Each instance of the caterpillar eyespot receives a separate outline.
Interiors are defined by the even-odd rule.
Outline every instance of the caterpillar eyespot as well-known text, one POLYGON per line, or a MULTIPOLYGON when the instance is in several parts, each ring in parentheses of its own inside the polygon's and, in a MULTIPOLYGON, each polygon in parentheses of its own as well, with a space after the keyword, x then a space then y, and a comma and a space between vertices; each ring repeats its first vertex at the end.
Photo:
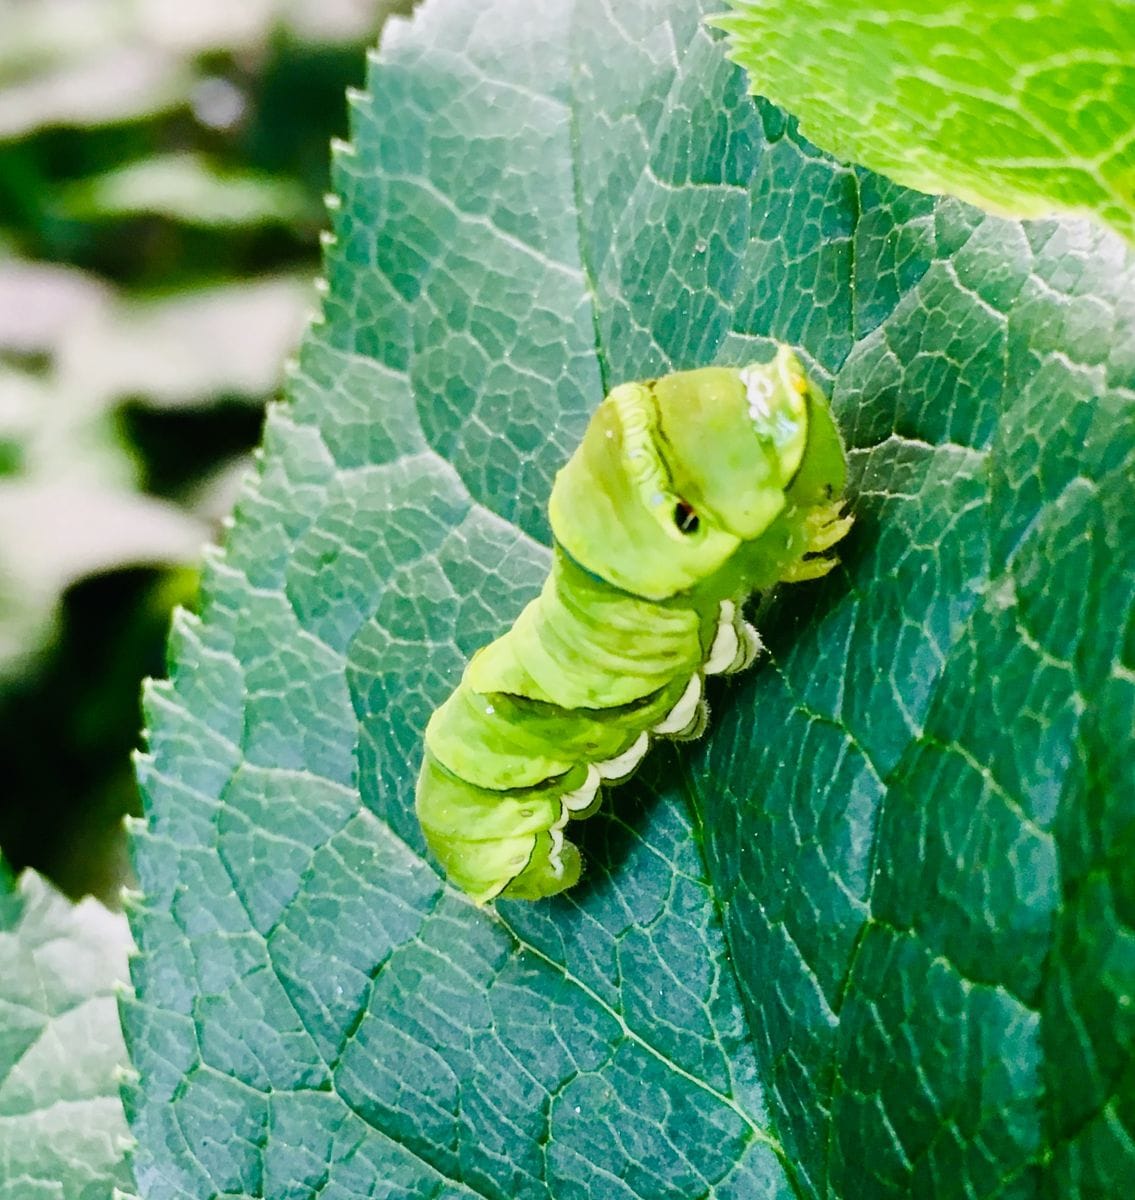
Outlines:
POLYGON ((782 345, 771 363, 697 370, 615 387, 597 409, 577 450, 556 477, 548 507, 554 539, 552 570, 540 595, 523 610, 510 630, 474 655, 456 688, 427 725, 415 809, 428 844, 453 882, 482 904, 500 896, 533 900, 561 892, 579 880, 580 853, 564 833, 569 823, 596 812, 605 786, 632 774, 655 737, 699 737, 707 724, 704 677, 742 670, 758 656, 761 638, 741 615, 745 598, 781 583, 818 578, 836 563, 827 553, 848 531, 853 520, 842 511, 847 458, 826 397, 807 378, 795 353, 782 345))
POLYGON ((696 513, 686 501, 679 500, 675 506, 674 515, 674 521, 679 530, 683 533, 692 535, 697 533, 701 523, 696 513))

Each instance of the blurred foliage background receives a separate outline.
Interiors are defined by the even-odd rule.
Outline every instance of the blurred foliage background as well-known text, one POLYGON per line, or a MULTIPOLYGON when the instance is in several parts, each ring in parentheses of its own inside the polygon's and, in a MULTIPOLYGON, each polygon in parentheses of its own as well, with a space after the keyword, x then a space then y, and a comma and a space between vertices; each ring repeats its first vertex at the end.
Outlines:
POLYGON ((365 52, 391 12, 409 12, 413 0, 193 0, 0 0, 0 762, 0 851, 14 869, 33 865, 75 898, 89 891, 112 903, 128 876, 121 816, 140 811, 129 756, 140 739, 140 679, 164 672, 164 637, 173 605, 193 605, 201 547, 218 533, 259 435, 262 413, 314 302, 330 137, 346 134, 345 88, 363 83, 365 52))

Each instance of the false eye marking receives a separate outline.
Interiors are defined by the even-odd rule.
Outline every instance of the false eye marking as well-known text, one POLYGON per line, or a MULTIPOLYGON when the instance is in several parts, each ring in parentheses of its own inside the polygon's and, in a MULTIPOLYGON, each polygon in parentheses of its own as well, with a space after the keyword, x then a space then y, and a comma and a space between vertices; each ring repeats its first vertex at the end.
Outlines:
POLYGON ((700 520, 696 512, 686 501, 679 499, 675 505, 674 512, 674 523, 680 532, 687 535, 692 535, 698 532, 700 525, 700 520))

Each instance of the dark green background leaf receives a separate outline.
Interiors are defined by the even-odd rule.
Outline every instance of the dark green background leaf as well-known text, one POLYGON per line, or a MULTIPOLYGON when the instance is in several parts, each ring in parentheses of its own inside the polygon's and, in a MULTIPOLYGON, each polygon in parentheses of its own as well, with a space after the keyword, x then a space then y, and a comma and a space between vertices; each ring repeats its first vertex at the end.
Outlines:
POLYGON ((826 160, 772 107, 755 104, 695 10, 671 0, 610 5, 437 0, 388 32, 335 167, 338 195, 323 321, 311 329, 224 551, 210 562, 203 616, 178 623, 170 679, 149 695, 150 753, 140 764, 149 815, 134 844, 145 897, 135 913, 137 998, 124 1013, 140 1084, 128 1096, 144 1200, 190 1197, 644 1197, 1108 1196, 1131 1174, 1135 970, 1132 763, 1135 674, 1124 632, 1134 588, 1135 272, 1118 239, 1076 223, 1017 225, 909 192, 826 160), (422 727, 475 648, 509 624, 547 569, 544 498, 607 383, 762 353, 772 337, 800 345, 833 394, 853 451, 856 524, 835 577, 784 591, 762 619, 773 661, 712 693, 716 726, 694 750, 665 747, 582 833, 590 873, 566 898, 477 912, 425 860, 411 805, 422 727))

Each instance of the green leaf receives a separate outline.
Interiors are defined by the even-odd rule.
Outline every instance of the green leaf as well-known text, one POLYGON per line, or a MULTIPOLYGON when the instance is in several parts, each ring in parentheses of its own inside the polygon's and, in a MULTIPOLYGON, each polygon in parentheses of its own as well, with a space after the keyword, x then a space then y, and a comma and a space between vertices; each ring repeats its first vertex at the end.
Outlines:
POLYGON ((946 192, 1005 216, 1038 217, 1057 212, 1092 213, 1135 241, 1135 22, 1129 0, 1104 0, 1089 4, 1066 0, 1034 6, 976 0, 913 7, 895 0, 850 5, 844 0, 727 0, 734 13, 715 22, 731 33, 731 55, 750 73, 753 90, 799 116, 802 131, 826 151, 925 192, 946 192))
POLYGON ((128 1096, 140 1196, 619 1198, 1116 1196, 1134 1170, 1135 818, 1130 801, 1135 674, 1123 628, 1133 607, 1135 266, 1116 237, 1079 222, 1016 225, 831 162, 769 104, 756 105, 699 14, 678 0, 433 2, 388 30, 334 167, 337 193, 323 320, 311 329, 224 548, 209 561, 202 616, 176 622, 169 679, 148 693, 149 753, 139 763, 148 816, 134 843, 145 898, 135 916, 137 998, 124 1012, 139 1084, 128 1096), (511 622, 546 572, 548 487, 609 383, 764 353, 773 337, 799 346, 831 390, 853 453, 855 526, 829 579, 785 590, 762 617, 772 661, 711 693, 715 724, 696 748, 664 747, 580 834, 590 870, 579 888, 551 902, 476 910, 431 868, 411 808, 422 728, 474 650, 511 622))
POLYGON ((74 906, 31 870, 14 881, 0 861, 0 1200, 110 1200, 116 1186, 130 1183, 123 1153, 128 1134, 118 1090, 118 1074, 126 1060, 116 1009, 115 985, 125 979, 131 942, 125 918, 89 898, 74 906))

